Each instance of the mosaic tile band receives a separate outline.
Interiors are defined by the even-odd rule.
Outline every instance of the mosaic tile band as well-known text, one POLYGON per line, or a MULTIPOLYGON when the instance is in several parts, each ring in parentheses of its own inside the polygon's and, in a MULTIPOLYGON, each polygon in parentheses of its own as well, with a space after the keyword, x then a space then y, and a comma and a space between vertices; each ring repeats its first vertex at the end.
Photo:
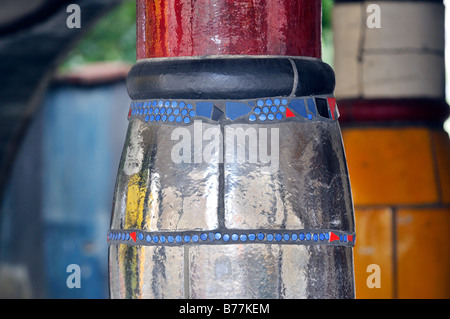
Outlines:
POLYGON ((201 231, 167 232, 145 232, 138 230, 112 230, 108 233, 107 238, 109 244, 147 245, 156 246, 171 246, 204 244, 211 245, 217 244, 221 245, 228 244, 279 244, 310 245, 333 245, 354 247, 355 243, 355 233, 351 233, 332 230, 321 230, 317 229, 313 230, 281 230, 223 230, 201 231))
POLYGON ((205 100, 177 100, 159 99, 132 101, 128 115, 129 120, 138 118, 150 124, 162 123, 179 125, 188 124, 197 119, 215 122, 222 121, 233 123, 234 122, 254 123, 258 124, 267 123, 282 122, 287 120, 292 121, 336 121, 339 116, 335 98, 327 96, 320 96, 310 97, 299 97, 293 98, 281 97, 258 99, 234 101, 219 100, 215 101, 205 100))

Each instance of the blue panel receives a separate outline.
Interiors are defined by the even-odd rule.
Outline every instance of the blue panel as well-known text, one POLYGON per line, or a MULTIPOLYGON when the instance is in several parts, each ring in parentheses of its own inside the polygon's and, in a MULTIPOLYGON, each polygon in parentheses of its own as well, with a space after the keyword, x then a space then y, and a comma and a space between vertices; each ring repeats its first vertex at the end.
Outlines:
POLYGON ((99 86, 94 88, 64 87, 51 91, 47 97, 42 111, 43 115, 42 176, 42 196, 43 222, 45 233, 43 240, 45 249, 46 289, 49 298, 108 298, 107 247, 105 235, 108 229, 115 180, 128 124, 124 116, 129 100, 124 85, 99 86), (70 264, 78 264, 81 269, 81 289, 69 289, 66 285, 67 274, 66 267, 70 264))
POLYGON ((307 113, 305 107, 305 103, 303 99, 294 99, 296 100, 292 100, 289 105, 289 108, 293 110, 298 114, 301 116, 306 118, 307 117, 307 113))
POLYGON ((316 110, 315 106, 314 99, 310 98, 308 99, 307 100, 308 108, 310 112, 314 114, 315 117, 316 115, 316 110))
POLYGON ((207 118, 211 118, 212 111, 213 107, 213 103, 209 102, 197 102, 196 105, 196 110, 197 116, 202 116, 207 118))
POLYGON ((226 102, 226 115, 229 119, 234 120, 240 117, 249 113, 252 109, 251 107, 246 104, 237 102, 226 102))

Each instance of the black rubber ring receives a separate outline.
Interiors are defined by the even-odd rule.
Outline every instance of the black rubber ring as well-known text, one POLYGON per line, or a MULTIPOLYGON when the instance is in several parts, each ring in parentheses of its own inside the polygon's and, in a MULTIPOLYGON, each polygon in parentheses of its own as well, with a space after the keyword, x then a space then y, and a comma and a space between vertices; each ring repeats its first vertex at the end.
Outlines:
POLYGON ((232 57, 223 56, 219 57, 151 59, 141 60, 132 67, 127 76, 127 88, 129 96, 134 100, 155 98, 184 99, 239 99, 260 98, 274 96, 303 96, 332 94, 335 87, 335 79, 334 72, 328 64, 316 59, 296 57, 232 57))

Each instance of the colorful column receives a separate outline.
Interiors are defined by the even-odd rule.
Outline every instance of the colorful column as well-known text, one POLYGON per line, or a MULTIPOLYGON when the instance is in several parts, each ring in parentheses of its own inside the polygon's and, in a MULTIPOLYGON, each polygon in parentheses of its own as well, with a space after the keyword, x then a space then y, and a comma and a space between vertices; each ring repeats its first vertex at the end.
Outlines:
POLYGON ((358 232, 358 243, 355 248, 356 298, 450 298, 450 259, 447 235, 450 230, 450 144, 448 135, 443 129, 443 123, 448 117, 449 109, 445 99, 444 28, 444 1, 350 1, 336 0, 333 19, 335 42, 336 96, 338 100, 345 148, 347 156, 356 213, 356 228, 358 232))
POLYGON ((352 248, 355 242, 353 206, 336 105, 333 95, 335 82, 333 69, 321 61, 321 0, 249 1, 213 0, 153 1, 137 0, 137 62, 128 73, 127 86, 132 101, 128 115, 130 122, 117 179, 110 231, 108 235, 110 263, 110 292, 112 298, 354 298, 354 288, 352 248))

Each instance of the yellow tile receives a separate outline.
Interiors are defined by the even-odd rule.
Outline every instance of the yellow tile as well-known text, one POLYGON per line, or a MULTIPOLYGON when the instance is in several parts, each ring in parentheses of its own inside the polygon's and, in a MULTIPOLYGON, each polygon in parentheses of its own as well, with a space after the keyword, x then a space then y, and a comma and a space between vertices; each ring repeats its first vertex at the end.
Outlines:
POLYGON ((450 299, 450 246, 448 237, 450 233, 450 208, 445 209, 428 209, 419 210, 407 209, 399 210, 396 215, 397 233, 397 272, 398 298, 432 298, 436 299, 441 298, 450 299))
POLYGON ((393 267, 392 263, 393 259, 392 255, 393 251, 392 246, 392 211, 388 208, 382 209, 356 209, 355 213, 356 227, 356 244, 354 250, 355 277, 356 295, 356 299, 380 299, 378 298, 388 299, 393 297, 393 267), (372 273, 367 271, 368 266, 374 264, 378 265, 380 269, 380 288, 373 287, 369 288, 367 284, 367 280, 372 273))
POLYGON ((380 204, 390 205, 395 204, 427 204, 437 202, 439 198, 437 189, 431 143, 431 132, 425 128, 348 128, 343 130, 343 137, 349 170, 353 196, 355 205, 380 204))
POLYGON ((434 131, 433 134, 436 157, 441 191, 442 199, 444 203, 450 203, 450 140, 448 135, 445 131, 441 130, 439 131, 434 131))

